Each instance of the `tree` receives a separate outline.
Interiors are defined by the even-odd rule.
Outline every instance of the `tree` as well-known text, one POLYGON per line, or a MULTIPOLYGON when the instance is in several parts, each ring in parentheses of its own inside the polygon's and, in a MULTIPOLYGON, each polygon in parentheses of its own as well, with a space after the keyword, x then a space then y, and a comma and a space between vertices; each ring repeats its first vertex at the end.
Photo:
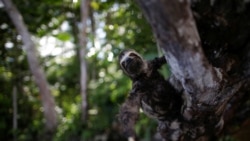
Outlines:
MULTIPOLYGON (((242 21, 236 17, 237 21, 233 21, 230 16, 242 13, 244 15, 247 10, 247 2, 238 2, 235 7, 239 8, 235 12, 232 1, 226 3, 225 5, 219 1, 214 2, 194 1, 185 0, 179 1, 173 0, 163 1, 148 0, 150 1, 137 0, 139 5, 151 26, 158 44, 164 50, 164 55, 168 62, 172 73, 169 80, 176 89, 184 95, 185 99, 180 115, 177 117, 172 117, 165 128, 166 132, 162 133, 165 138, 175 140, 206 140, 211 139, 216 136, 218 132, 221 132, 223 125, 227 125, 231 122, 238 116, 246 118, 242 113, 247 114, 249 110, 244 111, 240 105, 236 101, 246 102, 244 98, 249 90, 249 79, 250 67, 248 62, 250 53, 249 42, 244 34, 249 35, 249 32, 236 32, 227 27, 232 27, 236 28, 235 23, 242 21), (205 27, 199 27, 206 17, 208 22, 218 22, 217 25, 219 29, 227 29, 231 35, 226 36, 219 42, 221 46, 212 47, 214 40, 209 40, 210 35, 204 36, 205 27), (171 124, 178 120, 178 126, 174 127, 178 132, 167 133, 172 128, 171 124), (201 39, 197 29, 196 21, 202 37, 201 39), (244 42, 244 44, 239 43, 237 40, 244 42), (241 46, 235 45, 236 41, 241 46), (200 5, 206 10, 199 8, 200 5), (211 19, 207 19, 208 14, 211 19), (237 50, 237 52, 232 52, 232 50, 237 50), (241 4, 242 7, 236 7, 241 4), (241 38, 236 38, 240 36, 244 36, 241 38), (213 43, 206 44, 210 41, 213 43), (230 39, 235 40, 230 42, 230 39), (191 9, 191 3, 193 9, 191 9)), ((245 21, 244 22, 249 23, 249 19, 245 21)))
POLYGON ((40 67, 34 42, 32 41, 31 36, 25 25, 23 21, 22 16, 15 6, 12 2, 11 0, 2 0, 3 4, 4 2, 5 9, 13 23, 16 28, 17 31, 21 36, 22 41, 24 45, 24 49, 27 54, 27 57, 30 69, 34 77, 35 82, 37 85, 39 89, 44 110, 44 116, 46 120, 46 127, 48 131, 52 131, 52 132, 56 129, 57 125, 57 115, 55 109, 55 104, 54 99, 51 94, 50 92, 48 83, 47 83, 45 75, 41 67, 40 67))
POLYGON ((80 47, 79 52, 80 66, 81 78, 80 76, 81 94, 82 100, 81 104, 82 114, 82 119, 83 123, 86 123, 88 114, 88 110, 87 91, 87 66, 85 57, 86 55, 87 37, 87 22, 89 15, 90 0, 82 0, 81 3, 80 9, 81 19, 81 26, 79 32, 79 43, 80 47))

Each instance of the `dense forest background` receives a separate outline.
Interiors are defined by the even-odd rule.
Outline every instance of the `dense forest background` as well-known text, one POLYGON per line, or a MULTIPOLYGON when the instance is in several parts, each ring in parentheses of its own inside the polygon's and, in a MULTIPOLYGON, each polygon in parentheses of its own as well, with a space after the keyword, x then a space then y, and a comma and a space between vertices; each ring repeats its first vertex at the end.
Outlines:
MULTIPOLYGON (((55 103, 54 109, 57 115, 57 120, 56 129, 48 129, 45 118, 41 95, 33 76, 29 68, 29 64, 27 60, 27 53, 23 48, 23 43, 22 38, 16 29, 4 8, 4 4, 0 2, 0 87, 0 140, 16 140, 20 141, 35 140, 48 140, 63 141, 74 140, 108 141, 125 140, 119 133, 119 126, 116 117, 119 106, 124 100, 131 87, 131 81, 123 74, 118 65, 117 58, 120 51, 126 48, 133 48, 143 55, 144 59, 151 59, 162 54, 157 46, 150 27, 143 16, 142 12, 134 1, 96 0, 89 1, 88 12, 85 31, 80 30, 84 20, 81 18, 81 1, 77 0, 13 0, 13 2, 21 14, 30 34, 38 53, 39 63, 44 72, 49 85, 50 92, 55 103), (81 81, 81 46, 79 35, 82 32, 86 32, 86 42, 84 58, 86 62, 85 68, 88 76, 84 78, 87 83, 87 112, 82 109, 81 81), (82 118, 84 112, 89 116, 82 118)), ((228 32, 227 22, 222 17, 226 15, 230 22, 241 19, 249 21, 249 3, 247 0, 238 2, 225 2, 225 4, 211 0, 211 1, 200 3, 198 2, 193 6, 195 18, 199 19, 198 28, 201 32, 201 39, 209 39, 204 41, 205 47, 211 47, 208 51, 213 51, 222 52, 225 50, 216 50, 216 46, 224 46, 227 50, 227 45, 221 43, 232 38, 229 35, 240 32, 239 42, 232 43, 240 46, 245 43, 240 41, 249 39, 249 22, 240 22, 236 23, 238 28, 234 27, 228 32), (223 16, 210 16, 209 13, 217 10, 223 16), (214 5, 225 6, 219 8, 214 5), (215 35, 218 30, 220 34, 215 35)), ((141 140, 151 141, 156 132, 156 122, 149 119, 142 113, 138 122, 135 128, 141 140)), ((244 122, 245 126, 240 130, 236 123, 231 133, 221 137, 221 140, 230 141, 236 139, 248 139, 248 122, 244 122)), ((166 78, 169 74, 168 67, 164 66, 162 73, 166 78)), ((230 48, 232 52, 238 49, 230 48)))
MULTIPOLYGON (((80 71, 78 30, 81 23, 80 14, 80 5, 81 1, 75 0, 40 0, 36 1, 28 0, 13 0, 13 2, 19 10, 37 48, 40 61, 40 65, 44 70, 52 94, 55 100, 56 105, 55 109, 58 115, 58 127, 54 134, 53 140, 78 140, 82 139, 87 140, 115 140, 119 138, 116 115, 118 111, 119 106, 123 101, 129 91, 131 83, 123 74, 118 65, 117 56, 122 49, 129 48, 134 48, 148 59, 158 56, 157 49, 149 26, 143 17, 139 9, 133 1, 111 1, 99 0, 91 1, 87 25, 87 42, 86 51, 87 73, 87 84, 88 106, 88 116, 87 124, 84 124, 81 119, 80 71)), ((0 123, 0 140, 44 140, 44 134, 47 134, 40 95, 29 67, 21 39, 1 2, 0 16, 1 29, 0 52, 1 56, 0 67, 0 123), (17 104, 16 115, 14 115, 14 105, 17 104), (13 93, 17 93, 14 98, 13 93)), ((142 118, 136 127, 142 138, 149 139, 155 123, 142 116, 142 118)))

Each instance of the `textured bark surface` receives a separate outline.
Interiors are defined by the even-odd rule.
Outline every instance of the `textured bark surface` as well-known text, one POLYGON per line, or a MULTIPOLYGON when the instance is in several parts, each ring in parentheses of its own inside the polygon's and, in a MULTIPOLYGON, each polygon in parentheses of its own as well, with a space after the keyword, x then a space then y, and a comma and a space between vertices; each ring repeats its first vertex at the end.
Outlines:
MULTIPOLYGON (((223 43, 224 40, 224 45, 213 47, 206 45, 207 40, 202 41, 198 33, 196 22, 200 24, 206 20, 200 16, 203 14, 211 14, 218 24, 225 27, 227 23, 226 18, 227 11, 222 11, 221 17, 215 14, 216 8, 223 10, 223 4, 217 1, 212 3, 200 2, 195 1, 192 3, 188 0, 137 0, 140 7, 151 26, 157 42, 164 52, 166 58, 171 69, 172 74, 170 80, 173 86, 185 96, 185 101, 178 117, 173 117, 174 121, 169 121, 167 125, 162 125, 162 128, 166 128, 166 139, 173 140, 206 140, 217 136, 223 129, 224 121, 226 125, 233 120, 233 114, 238 113, 239 104, 236 104, 247 94, 249 83, 249 51, 248 47, 250 46, 249 41, 243 35, 245 44, 238 48, 238 52, 231 54, 225 50, 229 48, 226 44, 234 43, 243 38, 235 38, 233 43, 225 35, 225 39, 217 43, 223 43), (168 133, 169 129, 177 129, 181 132, 168 133), (199 6, 205 7, 204 3, 206 4, 207 10, 200 9, 199 6), (213 4, 218 4, 218 7, 213 7, 213 4), (191 3, 193 7, 193 11, 191 8, 191 3), (178 133, 181 135, 174 136, 178 133), (194 17, 196 14, 196 21, 194 17)), ((230 3, 231 11, 234 3, 230 3)), ((203 27, 200 27, 199 31, 204 31, 203 27)), ((202 37, 206 37, 204 32, 202 37)), ((243 33, 249 35, 249 32, 243 33)), ((245 25, 249 28, 249 24, 245 25)), ((218 35, 214 34, 215 38, 218 35)), ((237 23, 230 23, 233 25, 237 23)), ((210 19, 206 17, 208 21, 210 19)), ((234 35, 237 37, 240 35, 234 35)))
POLYGON ((27 54, 27 57, 30 69, 32 74, 33 74, 35 82, 39 89, 39 92, 41 96, 41 100, 44 110, 44 115, 46 122, 46 127, 48 131, 53 131, 56 129, 57 125, 57 115, 55 109, 55 104, 54 99, 51 94, 45 75, 41 67, 40 67, 38 58, 34 42, 32 41, 30 33, 29 33, 20 13, 12 2, 11 0, 2 0, 3 3, 5 8, 17 31, 21 36, 22 41, 24 45, 23 48, 27 54))

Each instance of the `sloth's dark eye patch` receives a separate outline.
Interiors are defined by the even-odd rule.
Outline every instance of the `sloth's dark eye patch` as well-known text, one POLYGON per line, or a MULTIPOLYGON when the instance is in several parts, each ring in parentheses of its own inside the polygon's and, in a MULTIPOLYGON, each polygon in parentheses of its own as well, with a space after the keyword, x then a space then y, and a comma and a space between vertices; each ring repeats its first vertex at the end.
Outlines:
POLYGON ((125 62, 124 60, 121 64, 123 67, 124 69, 125 67, 125 62))
POLYGON ((134 53, 130 53, 130 55, 128 56, 134 57, 138 56, 138 55, 134 53))

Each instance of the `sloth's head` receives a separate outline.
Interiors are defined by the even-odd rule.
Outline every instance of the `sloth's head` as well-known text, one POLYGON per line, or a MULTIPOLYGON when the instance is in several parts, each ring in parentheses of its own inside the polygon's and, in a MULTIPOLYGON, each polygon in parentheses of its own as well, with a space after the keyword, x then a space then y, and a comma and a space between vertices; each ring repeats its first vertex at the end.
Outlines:
POLYGON ((135 51, 131 49, 127 49, 123 51, 122 51, 119 56, 119 63, 122 69, 129 77, 134 78, 145 72, 146 68, 147 68, 147 64, 139 54, 135 51))

